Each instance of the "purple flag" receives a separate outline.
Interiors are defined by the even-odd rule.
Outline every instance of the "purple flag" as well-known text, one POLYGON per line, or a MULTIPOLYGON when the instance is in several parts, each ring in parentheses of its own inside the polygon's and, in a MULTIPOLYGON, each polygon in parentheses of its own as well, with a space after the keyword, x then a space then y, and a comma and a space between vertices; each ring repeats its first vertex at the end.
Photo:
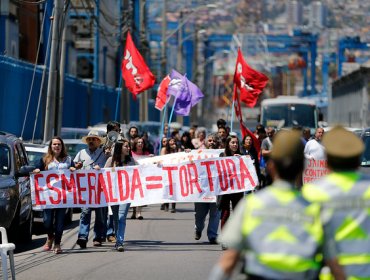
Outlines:
POLYGON ((190 113, 190 109, 200 101, 204 96, 198 87, 184 76, 172 69, 170 76, 171 80, 168 87, 167 93, 174 96, 175 98, 174 110, 177 115, 188 116, 190 113))

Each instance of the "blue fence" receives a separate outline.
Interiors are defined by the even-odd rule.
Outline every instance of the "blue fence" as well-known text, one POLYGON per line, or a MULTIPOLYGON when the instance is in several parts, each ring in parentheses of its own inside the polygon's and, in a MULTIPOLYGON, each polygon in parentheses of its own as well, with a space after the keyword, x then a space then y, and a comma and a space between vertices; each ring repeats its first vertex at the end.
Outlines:
MULTIPOLYGON (((23 135, 23 139, 31 139, 36 121, 36 125, 35 139, 42 139, 45 114, 47 81, 47 74, 46 74, 43 88, 41 96, 40 109, 36 120, 36 115, 43 71, 42 67, 37 66, 28 113, 26 117, 26 111, 32 80, 34 68, 33 64, 28 63, 4 56, 0 56, 0 108, 1 115, 0 122, 0 130, 10 132, 20 137, 24 120, 26 118, 25 127, 23 135)), ((71 76, 66 76, 65 81, 63 115, 62 126, 69 127, 86 127, 101 122, 105 122, 114 119, 117 96, 118 92, 113 88, 98 84, 88 83, 71 76)), ((131 110, 135 114, 139 104, 135 104, 131 110)))

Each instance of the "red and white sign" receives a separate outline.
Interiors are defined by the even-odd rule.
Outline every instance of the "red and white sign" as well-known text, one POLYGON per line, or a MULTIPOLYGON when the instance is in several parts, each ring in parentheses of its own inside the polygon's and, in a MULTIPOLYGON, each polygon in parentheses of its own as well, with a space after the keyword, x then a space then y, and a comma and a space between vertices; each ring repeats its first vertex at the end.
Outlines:
POLYGON ((51 208, 82 207, 101 207, 126 203, 130 203, 135 206, 168 202, 215 202, 215 196, 230 193, 242 192, 254 189, 258 181, 253 163, 249 156, 235 156, 201 160, 179 164, 161 165, 143 165, 95 170, 81 170, 73 172, 67 170, 47 171, 31 175, 31 188, 33 209, 37 210, 51 208))
POLYGON ((329 173, 329 169, 327 167, 327 160, 322 159, 320 160, 309 159, 311 160, 306 160, 305 168, 303 172, 303 184, 311 182, 321 178, 329 173))

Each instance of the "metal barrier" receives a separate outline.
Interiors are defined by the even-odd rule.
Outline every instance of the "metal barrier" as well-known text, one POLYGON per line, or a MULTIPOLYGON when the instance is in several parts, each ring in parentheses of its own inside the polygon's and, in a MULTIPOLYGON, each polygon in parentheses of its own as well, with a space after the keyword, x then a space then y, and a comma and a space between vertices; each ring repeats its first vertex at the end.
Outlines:
POLYGON ((1 237, 2 242, 0 245, 0 249, 2 261, 2 269, 3 279, 6 280, 8 279, 7 255, 9 254, 9 260, 12 279, 15 280, 15 274, 14 257, 13 252, 15 248, 15 244, 12 243, 8 243, 7 233, 5 228, 4 227, 0 227, 1 237))

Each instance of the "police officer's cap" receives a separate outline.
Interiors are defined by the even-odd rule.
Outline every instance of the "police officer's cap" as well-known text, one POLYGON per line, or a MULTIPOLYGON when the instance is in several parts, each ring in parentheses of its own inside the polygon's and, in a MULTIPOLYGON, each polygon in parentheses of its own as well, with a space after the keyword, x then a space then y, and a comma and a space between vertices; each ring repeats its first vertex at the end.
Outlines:
POLYGON ((327 155, 336 158, 344 158, 342 159, 358 157, 363 153, 364 149, 364 145, 360 138, 353 133, 347 130, 341 126, 336 126, 328 132, 324 134, 323 138, 322 143, 326 150, 327 155))
POLYGON ((298 159, 303 159, 303 152, 304 146, 301 138, 301 134, 297 131, 293 131, 282 130, 277 133, 274 139, 273 146, 270 157, 274 160, 298 159))

